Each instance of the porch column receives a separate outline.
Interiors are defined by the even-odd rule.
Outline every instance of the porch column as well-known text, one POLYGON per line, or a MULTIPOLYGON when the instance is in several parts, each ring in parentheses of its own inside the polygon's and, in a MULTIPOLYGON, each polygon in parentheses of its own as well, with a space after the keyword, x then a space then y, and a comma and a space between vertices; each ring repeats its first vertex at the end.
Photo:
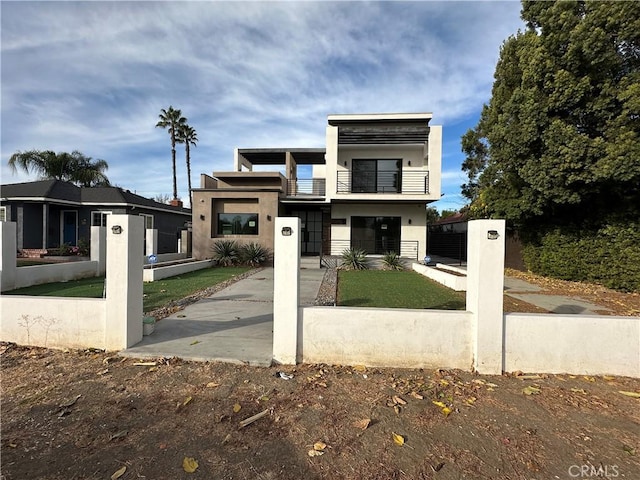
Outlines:
POLYGON ((285 154, 285 166, 286 178, 288 183, 287 188, 287 195, 296 195, 297 191, 297 164, 294 157, 288 150, 285 154))
POLYGON ((49 207, 47 203, 43 203, 42 210, 43 208, 42 215, 42 249, 46 249, 47 247, 48 228, 49 216, 49 207))
POLYGON ((276 217, 275 222, 274 253, 273 344, 273 358, 275 362, 282 364, 295 364, 297 360, 299 302, 300 282, 300 240, 301 220, 296 217, 276 217))

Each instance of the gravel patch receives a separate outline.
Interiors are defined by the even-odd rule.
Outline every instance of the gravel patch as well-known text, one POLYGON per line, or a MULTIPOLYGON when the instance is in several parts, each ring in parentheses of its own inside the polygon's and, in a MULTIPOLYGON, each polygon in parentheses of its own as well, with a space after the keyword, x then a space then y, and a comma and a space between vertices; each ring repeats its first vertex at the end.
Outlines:
POLYGON ((335 306, 337 299, 337 270, 334 268, 327 268, 323 277, 323 279, 316 298, 314 305, 319 306, 335 306))

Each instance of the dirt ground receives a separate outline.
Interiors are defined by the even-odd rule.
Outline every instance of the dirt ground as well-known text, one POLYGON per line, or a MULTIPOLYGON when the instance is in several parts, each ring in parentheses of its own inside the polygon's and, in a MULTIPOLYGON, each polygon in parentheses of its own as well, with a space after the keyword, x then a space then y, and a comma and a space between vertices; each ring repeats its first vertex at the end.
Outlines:
POLYGON ((136 365, 137 361, 98 351, 58 351, 4 344, 0 345, 2 382, 1 429, 1 479, 8 479, 380 479, 563 479, 597 477, 640 479, 640 399, 619 392, 640 392, 640 379, 558 375, 480 376, 461 371, 384 369, 315 365, 282 368, 294 378, 286 380, 275 376, 278 369, 160 359, 150 364, 136 365), (238 422, 264 411, 264 417, 241 429, 238 422))

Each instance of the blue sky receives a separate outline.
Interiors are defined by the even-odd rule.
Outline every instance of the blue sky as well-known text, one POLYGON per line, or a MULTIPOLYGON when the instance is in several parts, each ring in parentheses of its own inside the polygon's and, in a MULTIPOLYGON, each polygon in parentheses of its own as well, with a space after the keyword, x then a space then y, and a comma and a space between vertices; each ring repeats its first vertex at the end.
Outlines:
MULTIPOLYGON (((459 188, 464 181, 460 136, 477 122, 483 104, 489 101, 495 66, 502 41, 522 27, 519 2, 232 2, 1 2, 1 183, 29 181, 37 177, 12 173, 6 163, 13 152, 34 149, 76 151, 108 161, 111 182, 147 197, 172 193, 170 144, 167 132, 155 127, 161 107, 180 108, 198 134, 198 146, 192 149, 192 184, 199 185, 199 174, 232 169, 234 147, 323 147, 327 114, 341 113, 434 112, 432 124, 443 125, 443 198, 434 204, 438 209, 458 209, 465 204, 459 188)), ((178 146, 178 195, 188 200, 184 147, 178 146)))

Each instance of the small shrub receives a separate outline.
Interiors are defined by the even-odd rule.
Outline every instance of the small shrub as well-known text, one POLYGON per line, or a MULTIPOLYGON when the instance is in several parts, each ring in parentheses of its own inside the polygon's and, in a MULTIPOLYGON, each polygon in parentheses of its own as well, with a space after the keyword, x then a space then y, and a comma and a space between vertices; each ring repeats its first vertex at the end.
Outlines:
POLYGON ((270 260, 271 256, 271 251, 266 247, 258 243, 252 242, 241 246, 239 250, 239 257, 241 262, 247 265, 254 267, 258 266, 270 260))
POLYGON ((391 251, 384 254, 382 260, 383 268, 389 270, 395 270, 399 271, 404 269, 400 256, 395 252, 391 251))
POLYGON ((341 268, 348 270, 364 270, 368 268, 368 263, 366 258, 367 254, 364 250, 355 248, 350 248, 342 251, 342 264, 341 268))
POLYGON ((239 248, 237 243, 232 240, 221 240, 216 242, 212 245, 213 257, 212 257, 219 265, 226 266, 231 266, 237 264, 239 260, 239 248))

